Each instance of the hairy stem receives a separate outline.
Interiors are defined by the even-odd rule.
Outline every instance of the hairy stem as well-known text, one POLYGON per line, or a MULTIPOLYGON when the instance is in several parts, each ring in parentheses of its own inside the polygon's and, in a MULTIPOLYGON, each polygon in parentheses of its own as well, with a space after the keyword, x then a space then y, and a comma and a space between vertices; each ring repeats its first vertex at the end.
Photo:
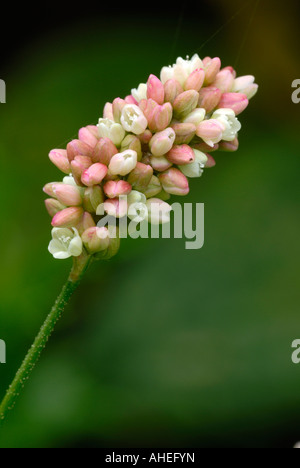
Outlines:
POLYGON ((29 378, 36 364, 52 333, 57 322, 60 318, 73 293, 79 285, 82 277, 89 265, 91 257, 83 255, 74 259, 73 267, 69 277, 54 305, 50 313, 46 319, 34 341, 23 362, 9 388, 0 406, 0 425, 6 417, 8 412, 12 410, 20 393, 26 382, 29 378))

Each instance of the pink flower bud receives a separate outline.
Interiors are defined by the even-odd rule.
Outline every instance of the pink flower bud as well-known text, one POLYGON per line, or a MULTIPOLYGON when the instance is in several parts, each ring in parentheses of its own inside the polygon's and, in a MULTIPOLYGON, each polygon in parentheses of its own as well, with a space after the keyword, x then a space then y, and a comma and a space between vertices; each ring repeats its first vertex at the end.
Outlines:
POLYGON ((232 141, 221 141, 219 144, 219 149, 220 151, 229 152, 234 152, 238 150, 239 144, 238 138, 237 137, 232 141))
POLYGON ((120 98, 115 98, 112 104, 113 120, 116 122, 120 123, 120 120, 122 112, 123 109, 126 104, 125 100, 124 100, 120 98))
POLYGON ((215 166, 216 165, 216 161, 215 160, 210 154, 206 153, 207 158, 208 158, 207 162, 205 166, 207 168, 211 168, 215 166))
POLYGON ((236 116, 243 112, 247 107, 249 103, 249 102, 246 95, 245 94, 235 93, 224 93, 222 96, 220 101, 218 105, 218 108, 225 108, 232 109, 235 113, 236 116))
POLYGON ((167 153, 166 158, 172 163, 176 165, 180 165, 189 164, 195 161, 195 157, 194 153, 191 147, 185 144, 177 146, 176 146, 175 146, 167 153))
POLYGON ((153 168, 149 165, 148 165, 138 162, 136 166, 129 175, 127 179, 127 180, 135 190, 140 191, 144 190, 149 184, 153 175, 153 168))
POLYGON ((177 96, 173 103, 173 107, 175 116, 181 118, 187 115, 193 111, 197 106, 199 98, 199 94, 197 91, 193 90, 187 90, 189 91, 185 91, 177 96))
POLYGON ((150 162, 153 169, 158 172, 163 172, 167 170, 171 167, 172 167, 172 163, 166 159, 164 156, 158 157, 151 156, 149 163, 150 162))
POLYGON ((148 99, 152 99, 158 103, 159 104, 163 104, 164 102, 164 86, 158 78, 154 75, 150 75, 147 82, 147 97, 148 99))
POLYGON ((184 144, 188 144, 194 138, 196 131, 196 127, 194 124, 190 123, 176 123, 172 125, 173 130, 175 131, 176 137, 174 143, 177 145, 184 144))
POLYGON ((85 127, 93 136, 97 138, 97 140, 99 139, 99 135, 97 126, 95 125, 89 125, 85 127))
POLYGON ((60 211, 61 211, 67 207, 65 206, 57 200, 52 198, 45 200, 45 205, 48 212, 51 217, 53 217, 60 211))
POLYGON ((131 172, 135 168, 137 164, 137 153, 132 150, 126 150, 113 156, 110 162, 109 167, 109 173, 112 175, 116 175, 125 176, 131 172))
POLYGON ((76 226, 81 220, 83 213, 83 209, 80 207, 71 207, 63 210, 59 212, 53 217, 52 222, 52 226, 55 227, 76 227, 76 226))
POLYGON ((218 120, 214 119, 210 119, 202 122, 197 126, 197 128, 196 132, 197 136, 203 139, 205 143, 212 147, 222 139, 223 132, 225 128, 218 120))
POLYGON ((202 64, 203 62, 204 67, 208 67, 206 66, 211 62, 212 58, 208 56, 202 59, 202 64))
POLYGON ((92 165, 92 161, 90 157, 86 156, 82 156, 78 155, 80 156, 76 156, 72 162, 71 165, 72 167, 72 163, 75 162, 79 163, 82 167, 82 168, 87 169, 92 165))
POLYGON ((110 241, 109 232, 106 227, 91 227, 85 231, 82 235, 82 240, 85 247, 90 254, 94 254, 101 251, 106 250, 109 246, 110 241))
POLYGON ((206 109, 207 113, 209 113, 213 111, 217 106, 221 98, 222 94, 222 92, 216 87, 209 86, 211 87, 202 88, 199 92, 199 94, 198 107, 206 109))
POLYGON ((83 184, 90 187, 91 186, 99 184, 105 177, 108 171, 108 169, 106 165, 99 163, 95 163, 86 170, 82 175, 81 179, 83 184))
POLYGON ((74 160, 71 162, 71 166, 72 174, 77 184, 78 185, 82 185, 81 180, 82 175, 84 171, 88 169, 92 164, 92 162, 90 158, 86 156, 76 156, 74 160))
POLYGON ((172 105, 169 103, 164 103, 166 104, 156 106, 153 111, 150 118, 148 119, 148 123, 149 129, 153 132, 158 132, 163 130, 168 127, 172 119, 173 109, 172 110, 172 105))
POLYGON ((93 152, 93 148, 91 146, 84 142, 79 140, 72 140, 67 146, 67 155, 70 162, 77 156, 80 155, 87 156, 91 156, 93 152))
POLYGON ((59 183, 57 182, 54 182, 46 184, 43 188, 43 192, 47 194, 47 195, 51 197, 55 197, 54 187, 56 183, 57 184, 59 183))
POLYGON ((152 99, 143 99, 139 102, 139 106, 145 117, 146 117, 147 121, 150 121, 152 117, 153 112, 158 106, 158 104, 152 99))
POLYGON ((235 69, 231 66, 226 66, 228 67, 224 67, 224 68, 220 70, 222 71, 226 70, 230 71, 230 73, 234 76, 232 77, 236 78, 236 73, 235 69))
POLYGON ((99 185, 94 185, 94 186, 86 188, 84 192, 83 201, 83 206, 86 211, 91 213, 95 213, 99 205, 104 202, 104 195, 102 189, 99 185))
POLYGON ((100 138, 95 148, 91 157, 93 162, 96 163, 100 163, 104 164, 108 166, 112 157, 119 152, 118 151, 118 150, 111 140, 109 138, 105 137, 106 138, 100 138))
POLYGON ((131 104, 138 105, 138 101, 131 95, 129 95, 125 97, 125 100, 126 104, 131 104))
POLYGON ((127 215, 128 206, 127 201, 126 199, 121 197, 121 198, 110 199, 105 201, 104 204, 104 209, 107 214, 116 218, 121 218, 127 215))
POLYGON ((157 157, 162 156, 168 152, 172 148, 175 138, 175 133, 173 129, 172 128, 168 128, 160 132, 156 133, 152 138, 149 143, 149 146, 152 154, 157 157))
POLYGON ((138 135, 139 141, 140 139, 141 144, 148 145, 153 135, 149 129, 146 129, 144 133, 140 135, 138 135))
POLYGON ((70 164, 67 155, 67 151, 62 149, 53 149, 49 154, 49 158, 53 164, 65 174, 69 174, 71 169, 70 168, 70 164))
POLYGON ((207 86, 213 83, 216 78, 217 75, 220 71, 221 66, 221 62, 220 58, 216 57, 212 59, 207 61, 205 65, 205 79, 204 83, 206 87, 207 86))
POLYGON ((80 192, 79 188, 75 186, 62 183, 55 183, 57 184, 53 184, 52 188, 55 196, 59 202, 66 206, 77 206, 81 205, 82 201, 81 193, 80 192))
POLYGON ((163 188, 167 193, 175 195, 183 196, 189 194, 189 184, 187 179, 185 175, 178 169, 174 168, 170 168, 169 170, 159 175, 159 179, 161 183, 163 188))
POLYGON ((219 88, 222 93, 228 93, 232 89, 234 82, 234 77, 232 73, 229 69, 222 69, 217 75, 213 83, 213 86, 219 88))
POLYGON ((95 134, 90 131, 88 127, 84 127, 80 129, 79 132, 78 137, 79 135, 79 140, 87 144, 91 147, 94 148, 98 141, 98 137, 95 134))
POLYGON ((168 102, 173 103, 177 96, 180 94, 184 91, 182 87, 178 81, 174 79, 170 79, 164 84, 165 102, 168 102))
POLYGON ((189 90, 195 90, 198 92, 201 88, 204 82, 205 76, 205 71, 202 69, 196 69, 190 74, 185 83, 184 87, 186 91, 189 90))
POLYGON ((103 118, 106 119, 113 120, 113 113, 112 104, 108 102, 107 102, 104 107, 103 114, 103 118))
POLYGON ((120 181, 110 181, 106 182, 103 188, 104 192, 105 193, 107 197, 112 199, 118 197, 122 195, 128 195, 132 190, 132 186, 127 182, 123 180, 118 180, 120 181))

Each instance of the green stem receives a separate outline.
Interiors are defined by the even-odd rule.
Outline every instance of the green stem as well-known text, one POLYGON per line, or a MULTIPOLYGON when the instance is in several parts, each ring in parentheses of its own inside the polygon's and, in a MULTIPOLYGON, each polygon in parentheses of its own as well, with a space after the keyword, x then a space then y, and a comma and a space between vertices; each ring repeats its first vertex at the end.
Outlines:
POLYGON ((29 378, 36 364, 52 333, 57 322, 61 316, 72 295, 78 286, 82 277, 90 263, 91 257, 83 255, 74 259, 73 267, 69 277, 54 305, 50 313, 46 319, 19 369, 6 394, 0 406, 0 425, 6 417, 8 412, 13 409, 20 392, 29 378))

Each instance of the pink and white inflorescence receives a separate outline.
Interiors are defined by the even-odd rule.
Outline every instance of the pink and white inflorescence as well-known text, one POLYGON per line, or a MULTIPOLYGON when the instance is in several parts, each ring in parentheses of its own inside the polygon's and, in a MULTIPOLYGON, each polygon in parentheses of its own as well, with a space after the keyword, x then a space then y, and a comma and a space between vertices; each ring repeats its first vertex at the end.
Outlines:
POLYGON ((201 60, 197 54, 190 59, 179 58, 173 66, 163 67, 159 78, 150 74, 147 83, 141 84, 124 99, 118 97, 111 103, 106 103, 103 114, 97 126, 89 125, 79 130, 78 139, 70 141, 66 149, 53 149, 49 155, 50 159, 65 175, 62 182, 48 183, 43 190, 50 197, 44 202, 52 220, 52 239, 48 249, 56 259, 80 256, 83 252, 108 258, 118 251, 119 239, 113 239, 107 227, 97 227, 103 213, 118 218, 137 215, 135 206, 146 207, 138 210, 139 219, 151 221, 151 205, 164 204, 164 212, 168 213, 167 201, 171 195, 185 196, 189 193, 189 178, 200 177, 205 169, 216 165, 211 153, 218 151, 236 151, 239 145, 238 136, 241 126, 237 116, 245 110, 258 88, 253 76, 236 77, 236 71, 231 67, 221 68, 221 59, 207 57, 201 60))

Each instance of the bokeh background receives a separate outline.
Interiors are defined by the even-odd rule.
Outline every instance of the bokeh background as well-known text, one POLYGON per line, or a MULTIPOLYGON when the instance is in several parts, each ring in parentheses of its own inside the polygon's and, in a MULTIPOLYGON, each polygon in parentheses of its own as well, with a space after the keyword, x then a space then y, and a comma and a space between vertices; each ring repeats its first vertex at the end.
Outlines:
POLYGON ((4 393, 67 276, 72 263, 54 261, 47 251, 50 234, 50 220, 44 208, 42 185, 58 178, 58 172, 46 157, 50 149, 65 146, 81 126, 96 122, 106 101, 128 94, 131 89, 180 55, 221 56, 224 65, 235 65, 239 75, 254 74, 261 89, 241 118, 240 150, 235 154, 218 153, 216 168, 206 171, 202 179, 192 181, 191 193, 185 201, 205 203, 205 247, 198 251, 185 251, 184 240, 123 240, 120 254, 110 262, 94 264, 75 295, 16 406, 0 433, 0 447, 292 447, 300 438, 300 367, 291 362, 292 340, 300 338, 299 253, 299 139, 300 107, 291 102, 292 81, 300 77, 298 27, 300 16, 299 1, 274 2, 267 0, 261 2, 219 1, 215 0, 165 8, 145 3, 145 12, 133 4, 113 9, 89 4, 67 10, 55 4, 17 18, 10 12, 6 18, 7 30, 1 31, 3 55, 0 76, 7 83, 7 104, 0 104, 1 210, 1 265, 0 338, 7 342, 7 365, 0 365, 0 393, 4 393))

